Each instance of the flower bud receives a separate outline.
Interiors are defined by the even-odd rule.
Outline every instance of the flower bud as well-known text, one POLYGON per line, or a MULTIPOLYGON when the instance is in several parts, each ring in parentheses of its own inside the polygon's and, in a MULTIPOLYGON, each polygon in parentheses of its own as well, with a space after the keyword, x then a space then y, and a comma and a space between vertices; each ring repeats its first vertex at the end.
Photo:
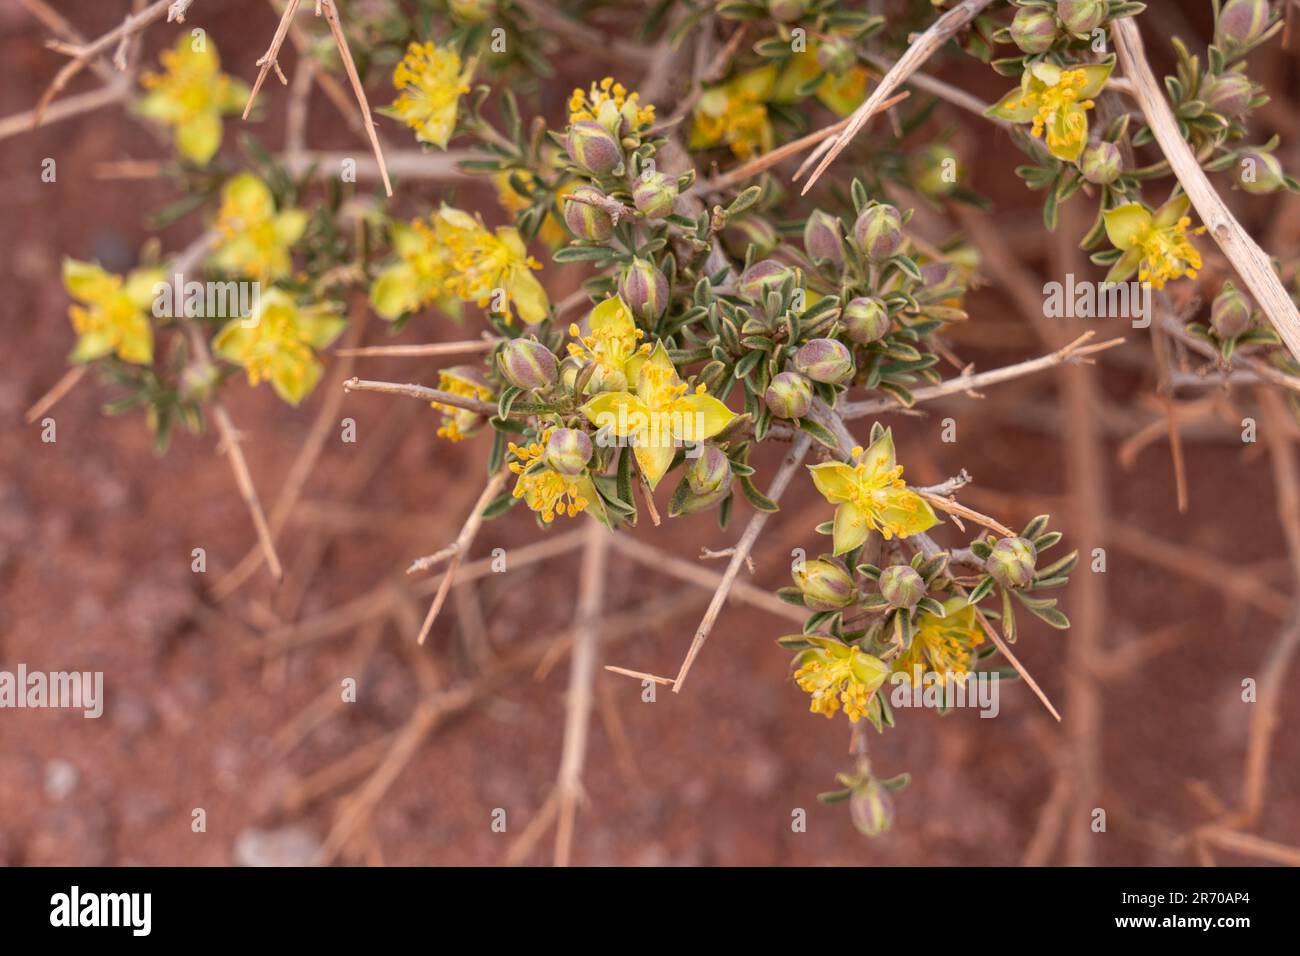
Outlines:
POLYGON ((789 267, 774 259, 766 259, 753 263, 741 276, 739 282, 739 290, 741 294, 760 303, 769 291, 778 290, 793 272, 789 267))
POLYGON ((556 356, 544 345, 535 339, 518 338, 508 341, 498 354, 498 366, 503 376, 510 384, 523 389, 531 390, 547 388, 555 383, 558 373, 556 356))
POLYGON ((1020 537, 1008 537, 1000 540, 993 545, 992 552, 985 563, 985 569, 999 585, 1011 589, 1024 588, 1032 582, 1036 568, 1036 550, 1032 542, 1020 537))
POLYGON ((599 190, 589 185, 579 185, 563 198, 564 204, 564 221, 577 238, 598 241, 608 240, 613 232, 613 220, 609 213, 602 208, 590 203, 606 198, 599 190))
POLYGON ((840 384, 851 379, 855 371, 853 359, 847 347, 837 340, 826 338, 817 338, 809 341, 798 349, 794 357, 795 368, 801 373, 814 381, 832 384, 840 384))
POLYGON ((964 291, 961 273, 954 263, 946 260, 933 260, 920 266, 922 277, 922 288, 913 293, 919 300, 930 302, 958 296, 964 291))
POLYGON ((849 801, 850 816, 857 829, 865 836, 874 837, 886 832, 892 825, 894 814, 893 799, 887 788, 874 778, 870 778, 860 786, 855 787, 849 801))
POLYGON ((807 378, 796 372, 782 372, 774 376, 765 394, 766 405, 774 416, 785 419, 797 419, 805 416, 811 407, 813 396, 812 386, 807 378))
POLYGON ((1234 339, 1246 331, 1250 327, 1252 312, 1250 300, 1230 282, 1225 282, 1222 290, 1212 302, 1210 323, 1215 335, 1222 341, 1234 339))
POLYGON ((655 220, 664 218, 673 212, 674 202, 678 194, 678 190, 675 179, 669 178, 658 172, 645 173, 637 182, 633 189, 632 194, 635 207, 648 219, 655 220))
POLYGON ((1088 182, 1100 185, 1113 182, 1122 173, 1122 155, 1116 144, 1106 141, 1100 141, 1085 149, 1080 159, 1079 167, 1084 177, 1088 182))
POLYGON ((926 592, 926 586, 920 574, 909 565, 894 565, 883 570, 879 579, 880 592, 893 607, 909 610, 914 608, 926 592))
POLYGON ((842 266, 844 262, 844 249, 842 235, 842 224, 838 218, 820 210, 814 210, 807 220, 804 230, 803 239, 805 251, 815 261, 821 259, 829 260, 834 266, 842 266))
POLYGON ((585 470, 593 454, 593 446, 591 440, 585 432, 576 429, 560 428, 552 432, 546 444, 544 453, 546 465, 560 474, 572 476, 580 474, 585 470))
POLYGON ((669 304, 669 287, 666 277, 653 263, 636 257, 621 275, 618 282, 618 293, 634 315, 651 321, 656 320, 664 314, 669 304))
POLYGON ((715 446, 707 445, 698 457, 688 463, 685 476, 691 490, 696 496, 708 496, 730 487, 732 476, 732 469, 730 461, 726 455, 715 446))
POLYGON ((834 35, 828 35, 818 46, 816 52, 816 62, 823 71, 832 76, 839 76, 845 73, 856 64, 856 56, 852 44, 845 38, 834 35))
POLYGON ((1244 74, 1237 72, 1229 72, 1209 80, 1201 95, 1209 109, 1228 118, 1235 118, 1243 115, 1248 111, 1250 103, 1255 95, 1255 86, 1244 74))
POLYGON ((1281 165, 1274 155, 1259 149, 1248 147, 1238 153, 1235 174, 1237 184, 1248 193, 1255 195, 1270 194, 1285 186, 1284 174, 1281 165))
POLYGON ((1057 15, 1067 31, 1073 34, 1091 34, 1105 19, 1107 8, 1106 0, 1059 0, 1057 15))
POLYGON ((856 589, 852 578, 842 567, 827 560, 818 559, 805 563, 803 568, 793 573, 794 581, 804 597, 805 604, 811 611, 830 611, 848 606, 856 598, 856 589))
POLYGON ((568 152, 574 163, 588 172, 598 175, 609 174, 619 167, 623 161, 622 147, 606 127, 595 121, 585 120, 572 124, 567 137, 568 152))
POLYGON ((859 248, 867 258, 873 261, 883 261, 894 255, 902 245, 901 217, 897 208, 888 204, 874 204, 865 209, 854 224, 854 238, 859 248))
POLYGON ((1053 46, 1057 36, 1057 24, 1054 16, 1050 11, 1040 7, 1022 7, 1017 12, 1010 26, 1010 38, 1025 53, 1036 54, 1045 52, 1053 46))
POLYGON ((1262 36, 1270 21, 1271 14, 1268 0, 1229 0, 1221 9, 1215 28, 1214 45, 1229 54, 1247 47, 1262 36))
POLYGON ((883 300, 876 297, 858 297, 853 299, 844 307, 841 318, 850 339, 856 343, 865 345, 880 339, 889 331, 891 321, 883 300))
POLYGON ((768 0, 767 6, 770 15, 779 22, 788 23, 796 21, 806 12, 808 4, 807 0, 768 0))
POLYGON ((771 253, 779 243, 780 238, 772 224, 765 218, 754 215, 748 215, 728 223, 721 235, 723 245, 727 252, 739 259, 743 259, 748 255, 749 247, 753 244, 756 256, 765 256, 771 253))

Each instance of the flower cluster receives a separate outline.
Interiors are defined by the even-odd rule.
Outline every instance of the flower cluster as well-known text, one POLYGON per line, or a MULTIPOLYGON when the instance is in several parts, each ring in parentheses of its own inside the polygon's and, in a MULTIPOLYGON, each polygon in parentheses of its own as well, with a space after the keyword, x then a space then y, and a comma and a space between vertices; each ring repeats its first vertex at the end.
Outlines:
POLYGON ((214 44, 205 37, 193 37, 182 32, 174 47, 161 53, 162 73, 145 72, 141 77, 141 85, 149 92, 135 104, 135 110, 144 117, 172 128, 175 147, 180 155, 200 165, 208 164, 219 148, 222 140, 222 116, 242 112, 250 91, 245 84, 221 72, 219 56, 214 44))

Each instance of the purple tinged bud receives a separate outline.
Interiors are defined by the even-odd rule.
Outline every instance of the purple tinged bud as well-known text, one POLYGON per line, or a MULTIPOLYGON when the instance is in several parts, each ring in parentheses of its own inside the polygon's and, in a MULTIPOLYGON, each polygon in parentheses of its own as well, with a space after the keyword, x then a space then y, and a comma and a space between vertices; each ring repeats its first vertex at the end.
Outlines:
POLYGON ((1251 324, 1252 310, 1250 300, 1230 282, 1225 282, 1222 290, 1212 302, 1210 323, 1215 335, 1222 341, 1234 339, 1247 331, 1251 324))
POLYGON ((707 445, 698 457, 688 463, 685 476, 691 491, 697 496, 710 496, 730 487, 732 476, 732 469, 730 461, 724 453, 713 445, 707 445))
POLYGON ((832 384, 841 384, 851 379, 855 371, 853 359, 847 347, 837 340, 826 338, 812 339, 797 350, 794 359, 795 368, 801 373, 814 381, 832 384))
POLYGON ((992 552, 985 563, 985 569, 997 583, 1008 589, 1019 589, 1028 586, 1032 581, 1035 573, 1037 554, 1033 543, 1021 537, 1009 537, 998 540, 992 547, 992 552))
POLYGON ((765 259, 754 263, 741 275, 739 282, 739 292, 752 300, 760 303, 769 291, 778 290, 793 272, 789 267, 775 259, 765 259))
POLYGON ((1248 193, 1255 195, 1270 194, 1286 186, 1282 166, 1274 155, 1257 147, 1247 147, 1239 152, 1235 167, 1235 176, 1237 184, 1248 193))
POLYGON ((655 172, 643 175, 634 186, 632 194, 635 207, 648 219, 654 220, 664 218, 673 212, 674 202, 678 194, 677 182, 659 173, 655 172))
POLYGON ((519 339, 510 340, 501 350, 498 357, 498 366, 503 376, 511 385, 528 390, 544 389, 554 384, 558 374, 558 365, 555 355, 544 345, 535 339, 519 339))
POLYGON ((613 220, 609 213, 602 208, 591 203, 605 198, 603 193, 594 187, 587 185, 580 185, 572 190, 567 196, 561 197, 564 204, 564 219, 568 227, 578 238, 595 241, 603 241, 609 239, 613 232, 613 220))
POLYGON ((636 317, 655 321, 664 314, 669 304, 669 287, 666 277, 653 263, 636 257, 619 278, 618 287, 619 295, 636 317))
POLYGON ((582 473, 586 468, 593 454, 593 444, 586 433, 578 429, 561 428, 552 432, 547 442, 544 453, 546 464, 555 471, 565 475, 574 476, 582 473))
POLYGON ((1207 80, 1207 87, 1202 91, 1202 97, 1210 110, 1228 118, 1236 118, 1246 113, 1255 94, 1255 86, 1244 74, 1237 72, 1229 72, 1207 80))
POLYGON ((856 599, 856 590, 852 577, 839 565, 823 559, 806 562, 802 569, 793 573, 795 583, 804 597, 805 604, 811 611, 828 611, 846 607, 856 599))
POLYGON ((1091 34, 1105 19, 1107 8, 1106 0, 1059 0, 1057 15, 1068 32, 1075 34, 1091 34))
POLYGON ((1246 48, 1263 35, 1270 21, 1271 14, 1268 0, 1229 0, 1222 8, 1215 28, 1214 45, 1229 54, 1246 48))
POLYGON ((1101 141, 1086 148, 1081 157, 1079 165, 1084 178, 1091 183, 1102 185, 1110 183, 1119 177, 1123 164, 1121 152, 1115 144, 1107 141, 1101 141))
POLYGON ((1036 54, 1045 52, 1052 47, 1057 37, 1057 25, 1055 17, 1050 11, 1039 7, 1022 7, 1016 14, 1010 26, 1010 38, 1025 53, 1036 54))
POLYGON ((865 345, 883 338, 889 332, 891 321, 883 300, 875 297, 859 297, 852 299, 844 308, 840 318, 850 339, 856 343, 865 345))
POLYGON ((780 238, 772 224, 764 218, 753 215, 747 215, 728 224, 720 235, 725 249, 738 259, 746 258, 751 244, 755 249, 755 255, 765 256, 771 253, 779 243, 780 238))
POLYGON ((894 816, 894 808, 893 799, 887 788, 874 778, 870 778, 864 783, 854 789, 849 801, 850 816, 857 829, 865 836, 872 837, 878 836, 890 829, 894 816))
POLYGON ((623 163, 623 155, 621 146, 608 129, 595 121, 586 120, 573 123, 566 138, 569 156, 579 167, 595 175, 609 175, 623 163))
POLYGON ((926 593, 926 586, 920 574, 909 565, 895 565, 885 569, 880 575, 879 584, 881 593, 893 607, 912 610, 926 593))
POLYGON ((794 22, 804 15, 807 10, 808 4, 807 0, 768 0, 767 6, 770 14, 777 22, 787 23, 794 22))
POLYGON ((868 259, 879 262, 888 259, 898 251, 902 244, 901 217, 897 208, 888 204, 874 204, 864 210, 854 224, 854 238, 859 248, 868 259))
POLYGON ((765 403, 775 417, 786 419, 795 419, 804 417, 810 410, 813 398, 813 391, 809 379, 796 372, 782 372, 774 376, 765 394, 765 403))
POLYGON ((842 266, 844 262, 844 252, 842 224, 838 218, 820 210, 815 210, 806 221, 803 238, 805 250, 814 261, 821 259, 828 260, 836 266, 842 266))

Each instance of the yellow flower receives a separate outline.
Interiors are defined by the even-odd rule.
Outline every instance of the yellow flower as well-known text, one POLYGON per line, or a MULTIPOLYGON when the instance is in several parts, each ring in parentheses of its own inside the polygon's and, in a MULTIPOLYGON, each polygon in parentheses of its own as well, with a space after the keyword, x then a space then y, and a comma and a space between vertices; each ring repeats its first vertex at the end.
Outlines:
POLYGON ((813 92, 818 100, 840 116, 847 116, 865 99, 869 78, 868 70, 862 65, 854 65, 838 76, 826 73, 818 62, 817 45, 814 41, 804 52, 793 55, 782 71, 770 96, 771 103, 792 104, 803 98, 799 91, 820 74, 822 78, 813 92))
POLYGON ((502 226, 489 232, 478 219, 460 210, 444 206, 436 216, 436 233, 438 241, 450 253, 451 267, 446 283, 447 291, 464 301, 471 301, 504 314, 508 323, 512 319, 511 306, 525 323, 531 325, 543 321, 549 314, 549 302, 542 286, 529 270, 541 269, 540 263, 529 256, 517 229, 502 226))
POLYGON ((141 85, 150 92, 135 105, 138 114, 173 128, 174 146, 181 155, 201 165, 206 164, 216 152, 222 140, 222 115, 242 112, 250 93, 249 88, 240 81, 222 73, 216 47, 206 38, 198 50, 188 32, 182 32, 174 48, 159 54, 164 74, 148 72, 141 77, 141 85))
POLYGON ((596 306, 589 315, 589 334, 584 337, 576 323, 570 326, 570 334, 579 341, 568 344, 568 353, 586 363, 593 362, 598 366, 588 386, 591 391, 626 391, 629 383, 635 381, 642 362, 650 350, 649 344, 639 344, 646 333, 636 327, 631 311, 619 296, 615 295, 596 306))
POLYGON ((507 447, 517 460, 509 463, 508 468, 519 477, 512 493, 514 498, 522 498, 531 510, 539 514, 543 523, 550 524, 557 514, 575 517, 586 509, 596 498, 596 492, 588 475, 564 475, 546 466, 543 460, 546 443, 553 429, 548 429, 539 441, 521 447, 512 442, 507 447))
POLYGON ((155 297, 154 286, 163 281, 163 269, 142 269, 131 272, 125 279, 91 263, 65 258, 63 265, 63 281, 68 292, 81 303, 69 307, 69 318, 79 338, 69 360, 79 365, 112 353, 125 362, 143 365, 152 364, 153 336, 149 315, 155 297))
POLYGON ((329 306, 321 305, 300 308, 288 294, 278 288, 260 294, 260 300, 248 318, 238 318, 227 323, 214 339, 214 350, 220 356, 244 368, 251 386, 268 379, 276 393, 286 402, 296 405, 314 389, 323 369, 316 351, 329 345, 345 329, 346 321, 335 314, 329 306))
POLYGON ((910 646, 893 661, 892 670, 907 675, 909 683, 915 683, 918 669, 923 678, 928 672, 937 674, 939 683, 945 683, 948 673, 961 682, 970 671, 973 648, 983 643, 984 635, 976 619, 976 608, 961 597, 954 597, 944 603, 945 617, 940 617, 923 610, 918 616, 910 646))
MULTIPOLYGON (((1184 276, 1194 279, 1202 265, 1202 256, 1187 236, 1191 220, 1186 214, 1191 204, 1187 196, 1172 197, 1153 214, 1140 203, 1130 202, 1107 211, 1104 216, 1106 231, 1113 246, 1123 252, 1106 277, 1106 282, 1123 282, 1136 271, 1140 282, 1149 282, 1154 289, 1162 289, 1167 281, 1184 276)), ((1195 236, 1205 231, 1203 226, 1191 231, 1195 236)))
POLYGON ((706 386, 700 385, 693 394, 687 394, 689 386, 681 381, 661 341, 647 359, 642 362, 636 376, 636 392, 602 392, 587 402, 580 410, 599 428, 609 428, 615 436, 632 440, 635 457, 643 475, 653 489, 667 471, 679 446, 703 441, 721 432, 736 416, 725 404, 706 393, 706 386))
POLYGON ((1094 106, 1092 99, 1100 93, 1114 66, 1113 57, 1102 63, 1063 69, 1051 63, 1039 62, 1024 71, 1020 87, 1011 91, 986 111, 988 115, 1018 123, 1031 122, 1031 132, 1036 137, 1045 137, 1045 143, 1051 155, 1068 162, 1077 162, 1088 140, 1088 120, 1086 111, 1094 106))
POLYGON ((455 315, 459 310, 459 304, 446 291, 445 284, 452 268, 452 256, 449 250, 438 241, 434 228, 424 221, 417 218, 408 224, 394 223, 391 230, 393 246, 399 261, 379 271, 371 287, 370 298, 375 311, 383 318, 391 321, 408 312, 412 312, 430 302, 437 302, 440 308, 455 315))
POLYGON ((617 133, 625 121, 630 130, 635 131, 654 123, 656 108, 652 105, 641 106, 638 92, 630 92, 620 83, 615 82, 612 77, 606 77, 597 84, 593 82, 587 92, 575 87, 569 102, 569 125, 585 120, 598 122, 617 133))
POLYGON ((246 275, 260 282, 270 282, 289 275, 292 269, 291 247, 305 232, 309 215, 303 210, 292 208, 277 212, 270 188, 252 173, 240 173, 225 183, 215 226, 218 237, 216 249, 210 261, 214 267, 228 273, 246 275))
MULTIPOLYGON (((454 395, 490 402, 494 396, 479 368, 462 365, 440 370, 438 388, 454 395)), ((458 442, 476 433, 486 421, 483 415, 475 411, 433 401, 430 406, 443 413, 443 421, 436 434, 453 442, 458 442)))
POLYGON ((906 486, 902 478, 902 467, 896 464, 891 432, 887 431, 865 451, 859 447, 852 450, 853 464, 834 461, 809 466, 816 487, 829 502, 838 506, 835 513, 833 537, 835 555, 843 554, 861 545, 874 528, 887 540, 896 535, 901 538, 924 531, 938 523, 938 519, 926 501, 906 486))
POLYGON ((724 84, 704 91, 696 105, 689 147, 693 150, 709 148, 721 144, 727 145, 736 157, 743 160, 760 151, 767 152, 773 147, 774 136, 765 101, 771 92, 776 79, 776 67, 770 65, 741 74, 724 84))
POLYGON ((401 93, 385 112, 402 120, 415 131, 418 140, 444 149, 456 126, 459 95, 469 92, 468 82, 473 71, 472 63, 463 70, 459 54, 452 48, 441 48, 429 42, 424 44, 410 43, 404 57, 397 65, 393 74, 393 86, 401 93))
POLYGON ((842 704, 847 717, 854 723, 866 715, 869 699, 884 682, 889 673, 888 665, 854 645, 845 644, 835 639, 815 636, 803 636, 802 640, 814 645, 798 654, 794 679, 801 689, 811 694, 810 712, 823 714, 831 719, 842 704))

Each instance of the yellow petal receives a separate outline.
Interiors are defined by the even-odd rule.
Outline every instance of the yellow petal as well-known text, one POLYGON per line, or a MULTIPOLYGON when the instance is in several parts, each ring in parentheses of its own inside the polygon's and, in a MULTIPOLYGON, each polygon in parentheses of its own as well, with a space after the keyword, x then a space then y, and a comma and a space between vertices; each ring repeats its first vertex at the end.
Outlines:
POLYGON ((525 324, 534 325, 546 319, 550 313, 548 297, 540 282, 525 268, 514 271, 511 276, 507 293, 511 301, 525 324))
POLYGON ((1038 109, 1037 97, 1027 96, 1022 88, 1017 87, 1008 92, 996 103, 986 110, 986 115, 1017 123, 1029 122, 1034 116, 1038 109))
POLYGON ((1105 228, 1110 242, 1115 248, 1126 251, 1137 241, 1142 234, 1151 229, 1153 221, 1151 214, 1140 202, 1129 202, 1111 209, 1104 214, 1105 228))
POLYGON ((1085 77, 1085 84, 1079 91, 1079 98, 1086 99, 1094 98, 1100 94, 1115 65, 1115 57, 1112 55, 1103 63, 1086 65, 1078 68, 1083 70, 1085 77))
POLYGON ((654 443, 636 444, 633 449, 638 465, 653 491, 672 463, 676 450, 671 442, 662 440, 662 436, 654 436, 648 440, 654 443))
POLYGON ((1190 207, 1190 198, 1185 194, 1173 196, 1157 209, 1152 220, 1155 227, 1159 229, 1167 228, 1174 225, 1186 214, 1190 207))
POLYGON ((676 439, 686 442, 699 442, 716 435, 729 425, 736 416, 725 404, 715 397, 705 394, 690 394, 675 402, 672 411, 682 413, 672 418, 676 439))
POLYGON ((380 272, 371 287, 370 294, 371 303, 377 314, 390 322, 408 311, 414 311, 420 304, 418 277, 412 267, 404 263, 398 263, 380 272))
POLYGON ((857 485, 855 468, 842 462, 830 461, 809 467, 814 483, 821 494, 832 504, 848 501, 854 495, 857 485))
POLYGON ((596 306, 590 313, 589 324, 592 333, 605 332, 624 334, 634 332, 635 324, 629 308, 619 296, 615 295, 596 306))
POLYGON ((878 522, 892 534, 902 538, 927 530, 937 524, 939 520, 928 503, 915 492, 909 489, 891 489, 885 492, 885 506, 877 516, 878 522))
POLYGON ((863 455, 861 461, 866 467, 866 474, 871 475, 894 468, 896 462, 896 458, 891 429, 886 429, 879 439, 873 442, 863 455))
POLYGON ((219 148, 222 138, 222 122, 219 114, 215 112, 202 112, 186 120, 176 127, 174 136, 176 149, 183 156, 200 165, 206 165, 219 148))
POLYGON ((65 289, 75 298, 85 302, 94 302, 113 292, 119 286, 120 280, 96 264, 77 260, 70 258, 64 258, 62 274, 65 289))
POLYGON ((610 428, 611 434, 624 438, 643 430, 649 425, 649 412, 636 396, 627 392, 602 392, 591 399, 581 407, 582 413, 598 428, 610 428))
POLYGON ((834 516, 833 549, 835 555, 841 555, 861 545, 866 539, 871 529, 871 525, 866 515, 855 505, 848 501, 839 505, 834 516))

